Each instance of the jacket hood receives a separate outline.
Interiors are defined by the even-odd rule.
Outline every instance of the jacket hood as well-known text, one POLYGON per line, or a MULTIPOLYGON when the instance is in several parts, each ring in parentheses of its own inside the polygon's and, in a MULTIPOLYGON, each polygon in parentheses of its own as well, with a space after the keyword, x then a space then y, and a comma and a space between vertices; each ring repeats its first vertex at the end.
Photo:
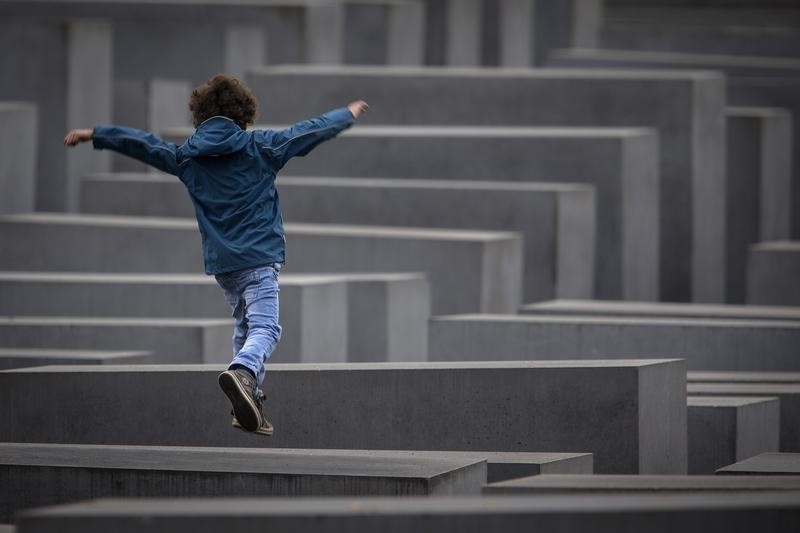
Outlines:
POLYGON ((248 143, 249 137, 237 124, 227 117, 217 116, 208 119, 198 126, 193 135, 189 137, 180 150, 185 157, 214 156, 223 155, 237 152, 243 149, 248 143))

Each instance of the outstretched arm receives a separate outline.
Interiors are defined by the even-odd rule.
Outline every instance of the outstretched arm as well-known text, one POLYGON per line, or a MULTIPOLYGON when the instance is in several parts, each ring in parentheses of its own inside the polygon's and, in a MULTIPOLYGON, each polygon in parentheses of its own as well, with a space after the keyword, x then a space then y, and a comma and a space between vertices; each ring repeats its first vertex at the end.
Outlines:
POLYGON ((68 147, 92 140, 95 149, 110 149, 141 161, 164 172, 176 175, 178 168, 176 152, 176 146, 172 143, 167 142, 150 133, 132 128, 117 126, 98 126, 93 129, 79 129, 70 131, 65 137, 64 142, 68 147))
POLYGON ((363 101, 354 101, 346 107, 333 110, 316 118, 299 122, 290 127, 283 130, 272 132, 265 132, 265 148, 270 151, 272 157, 281 167, 293 157, 306 155, 319 144, 334 137, 352 125, 355 119, 359 117, 369 106, 363 101))

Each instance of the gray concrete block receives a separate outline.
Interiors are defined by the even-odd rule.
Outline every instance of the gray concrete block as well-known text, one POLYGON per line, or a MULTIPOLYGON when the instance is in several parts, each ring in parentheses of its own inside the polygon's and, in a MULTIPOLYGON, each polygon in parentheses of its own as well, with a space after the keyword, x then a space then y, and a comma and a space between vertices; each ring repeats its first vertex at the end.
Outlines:
MULTIPOLYGON (((68 24, 68 66, 66 102, 67 111, 66 120, 67 129, 92 127, 97 124, 108 124, 112 122, 113 53, 113 24, 107 20, 89 18, 71 20, 68 24)), ((67 152, 66 163, 66 210, 76 210, 78 202, 80 176, 90 173, 111 171, 110 153, 94 153, 90 146, 81 146, 67 152)))
MULTIPOLYGON (((638 16, 633 20, 614 10, 608 11, 599 35, 600 48, 607 49, 713 54, 738 56, 785 57, 800 57, 800 34, 789 18, 782 23, 756 24, 751 25, 742 21, 721 19, 720 15, 743 10, 738 8, 725 12, 691 9, 672 14, 686 14, 691 20, 664 20, 665 10, 642 9, 634 11, 638 16), (702 16, 719 15, 711 20, 703 20, 702 16), (648 11, 654 11, 653 16, 647 16, 648 11)), ((750 9, 747 14, 754 14, 750 9)))
POLYGON ((425 8, 422 2, 393 3, 388 7, 387 36, 387 46, 386 65, 420 65, 424 64, 425 48, 425 38, 427 22, 425 8))
POLYGON ((0 102, 0 213, 14 213, 29 212, 35 210, 35 183, 37 172, 37 148, 38 110, 35 104, 27 102, 0 102))
POLYGON ((374 455, 380 457, 388 455, 394 458, 408 457, 415 458, 442 458, 460 461, 485 461, 487 465, 487 481, 492 482, 533 475, 550 474, 590 474, 594 471, 592 454, 586 453, 507 452, 393 450, 372 450, 284 449, 293 453, 332 456, 340 455, 369 457, 374 455))
POLYGON ((327 275, 333 280, 341 280, 347 287, 347 308, 346 312, 347 328, 347 362, 376 362, 427 361, 428 320, 431 315, 431 304, 430 285, 426 277, 420 274, 380 274, 327 275))
MULTIPOLYGON (((611 209, 599 213, 609 213, 597 227, 606 245, 603 253, 594 254, 595 226, 594 192, 586 186, 437 180, 399 180, 289 177, 280 179, 279 186, 284 220, 323 223, 516 231, 524 237, 523 285, 525 298, 532 301, 550 298, 555 294, 593 294, 595 255, 602 264, 598 269, 597 293, 655 299, 657 294, 657 243, 647 231, 657 232, 655 215, 640 221, 636 232, 622 230, 619 220, 623 214, 611 209), (621 243, 625 234, 633 242, 621 243)), ((133 174, 91 176, 83 180, 81 209, 86 212, 165 216, 193 216, 193 209, 182 184, 169 177, 152 178, 133 174)))
POLYGON ((215 382, 220 366, 45 367, 0 372, 0 410, 7 423, 0 426, 0 441, 15 442, 284 447, 299 448, 437 450, 523 452, 547 450, 593 454, 595 471, 605 473, 686 473, 685 365, 681 360, 641 361, 594 361, 493 363, 410 363, 303 365, 271 365, 266 375, 267 415, 277 429, 269 441, 230 429, 229 403, 215 382), (101 410, 88 407, 101 399, 108 408, 101 410), (36 423, 45 411, 53 423, 36 423), (172 402, 173 397, 192 397, 192 402, 172 402), (77 387, 87 394, 74 395, 77 387))
POLYGON ((609 317, 658 318, 749 320, 800 321, 800 307, 741 305, 686 304, 659 302, 657 303, 586 300, 557 300, 523 305, 520 309, 520 314, 533 315, 592 316, 609 317))
MULTIPOLYGON (((552 63, 573 68, 578 66, 610 68, 677 69, 713 69, 724 73, 727 78, 727 105, 737 106, 783 108, 794 117, 800 117, 800 60, 794 59, 747 57, 651 52, 639 52, 612 50, 565 50, 554 52, 552 63)), ((791 135, 792 163, 792 185, 791 206, 800 205, 800 135, 791 135)), ((800 237, 800 210, 793 208, 792 221, 792 237, 800 237)), ((718 187, 717 193, 725 189, 718 187)))
POLYGON ((167 79, 157 78, 149 80, 148 119, 148 130, 156 132, 172 127, 188 126, 191 122, 190 113, 187 104, 192 92, 191 84, 185 80, 167 79))
POLYGON ((764 453, 759 455, 722 468, 716 472, 722 475, 750 475, 795 476, 800 474, 800 454, 796 453, 764 453))
POLYGON ((691 371, 687 373, 687 382, 710 382, 733 383, 796 383, 800 384, 800 372, 713 372, 691 371))
POLYGON ((689 474, 712 474, 719 468, 764 452, 777 452, 779 444, 780 418, 780 405, 777 397, 697 397, 691 396, 687 398, 688 408, 688 442, 689 474))
POLYGON ((717 396, 778 397, 780 402, 780 439, 779 450, 783 452, 800 452, 800 429, 795 421, 800 420, 800 384, 794 383, 760 383, 688 382, 687 391, 690 396, 717 396))
POLYGON ((269 122, 288 123, 315 112, 343 105, 357 93, 373 106, 363 124, 482 126, 647 126, 657 128, 660 141, 660 178, 671 185, 662 187, 660 201, 661 298, 677 301, 721 301, 725 281, 720 275, 724 265, 724 210, 719 191, 724 189, 724 80, 720 74, 694 72, 569 70, 534 69, 526 70, 434 69, 349 67, 345 69, 285 66, 253 69, 247 79, 259 99, 273 103, 269 122), (476 106, 475 102, 492 102, 491 106, 476 106), (692 219, 703 220, 704 224, 692 224, 692 219))
POLYGON ((97 365, 108 364, 150 364, 155 362, 153 355, 148 351, 116 351, 82 350, 37 349, 19 348, 0 348, 0 370, 52 365, 79 364, 97 365))
POLYGON ((791 114, 783 110, 767 108, 728 108, 727 117, 728 130, 726 211, 727 217, 726 250, 727 257, 726 288, 726 301, 730 303, 744 303, 746 299, 747 267, 749 245, 763 241, 789 239, 791 234, 792 189, 792 131, 791 114))
POLYGON ((11 522, 20 511, 31 508, 103 497, 132 497, 337 496, 414 496, 478 494, 486 478, 486 462, 482 460, 404 456, 398 457, 390 453, 362 455, 348 454, 327 455, 323 452, 312 454, 287 450, 134 446, 116 446, 2 443, 0 447, 0 519, 11 522))
POLYGON ((4 51, 0 58, 0 100, 28 101, 36 104, 41 121, 35 121, 37 128, 35 146, 37 151, 36 174, 32 176, 35 184, 35 194, 36 210, 64 210, 66 198, 66 182, 64 172, 67 153, 63 144, 63 137, 67 127, 65 96, 67 92, 68 51, 67 40, 67 25, 60 20, 16 16, 2 11, 9 4, 5 2, 0 6, 0 46, 4 51))
MULTIPOLYGON (((440 230, 298 224, 287 224, 288 253, 287 273, 329 272, 344 273, 369 272, 423 272, 431 282, 432 313, 440 313, 476 310, 513 312, 520 304, 522 269, 522 242, 518 234, 506 232, 440 230)), ((0 216, 0 247, 8 252, 0 257, 0 270, 22 270, 183 273, 200 271, 203 267, 195 220, 87 215, 32 214, 0 216)))
POLYGON ((777 241, 753 245, 750 249, 747 276, 747 300, 748 304, 767 305, 800 306, 800 278, 797 274, 800 270, 800 241, 777 241))
POLYGON ((112 520, 116 529, 134 529, 146 521, 149 528, 160 531, 194 531, 198 533, 216 532, 225 528, 244 533, 271 531, 277 533, 300 531, 350 532, 387 530, 453 533, 477 533, 486 531, 560 533, 579 531, 602 530, 630 533, 644 530, 661 533, 679 530, 686 533, 704 533, 710 529, 735 533, 763 530, 779 533, 793 533, 800 522, 800 491, 722 493, 709 491, 704 493, 578 495, 430 498, 324 498, 164 499, 109 499, 35 510, 23 514, 19 523, 20 533, 44 533, 53 531, 91 533, 107 531, 112 520))
MULTIPOLYGON (((659 187, 658 139, 652 130, 643 128, 497 128, 373 127, 365 126, 348 131, 335 142, 320 146, 312 158, 296 158, 285 167, 284 174, 299 176, 378 177, 430 179, 456 179, 574 184, 578 182, 594 185, 597 196, 597 297, 648 300, 658 300, 659 187)), ((534 295, 531 285, 541 285, 541 280, 531 280, 526 288, 526 297, 542 299, 542 294, 534 295)), ((528 264, 535 252, 528 246, 528 264)), ((588 217, 594 217, 588 207, 583 209, 588 217)), ((482 228, 492 228, 482 221, 482 228)))
POLYGON ((546 475, 533 476, 490 484, 484 487, 483 495, 544 495, 586 493, 601 494, 606 493, 658 493, 662 494, 675 493, 700 493, 717 492, 721 493, 779 491, 797 491, 800 487, 800 478, 779 478, 758 476, 748 477, 726 477, 710 475, 671 476, 636 475, 546 475))
MULTIPOLYGON (((222 291, 212 277, 199 274, 120 274, 45 272, 0 272, 0 315, 84 317, 193 318, 227 319, 232 330, 231 312, 222 291)), ((343 280, 323 276, 281 275, 280 320, 283 330, 281 342, 271 358, 272 362, 321 362, 346 361, 348 357, 348 288, 343 280)), ((387 300, 376 298, 370 302, 378 311, 387 307, 387 300)), ((376 352, 371 357, 382 358, 384 353, 376 352)), ((231 354, 230 345, 223 354, 231 354)), ((426 320, 429 312, 418 320, 426 320)))
POLYGON ((16 317, 0 317, 0 338, 3 346, 9 348, 81 349, 85 348, 116 351, 125 350, 143 350, 152 352, 154 359, 162 363, 229 362, 231 358, 231 323, 227 320, 198 319, 92 318, 62 317, 16 317))
POLYGON ((429 359, 435 361, 514 360, 581 358, 636 357, 640 358, 674 356, 686 359, 688 368, 692 370, 748 370, 757 371, 798 370, 797 348, 800 344, 800 322, 723 320, 719 319, 695 319, 528 315, 457 315, 433 317, 429 325, 429 359))

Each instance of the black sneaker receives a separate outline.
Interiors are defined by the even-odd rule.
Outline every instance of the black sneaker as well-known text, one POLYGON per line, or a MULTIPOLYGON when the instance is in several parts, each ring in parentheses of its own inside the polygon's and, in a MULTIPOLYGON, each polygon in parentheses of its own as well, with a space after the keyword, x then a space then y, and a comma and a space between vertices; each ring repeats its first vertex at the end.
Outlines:
MULTIPOLYGON (((263 416, 263 403, 266 399, 266 397, 259 389, 254 400, 259 408, 260 420, 259 426, 256 430, 251 432, 259 435, 270 436, 274 433, 274 429, 271 423, 263 416)), ((231 414, 233 414, 232 426, 235 428, 245 430, 245 429, 239 422, 234 412, 232 410, 231 414)))
POLYGON ((260 405, 256 404, 255 398, 256 386, 255 378, 248 371, 241 369, 223 371, 218 378, 219 385, 230 401, 232 405, 234 416, 245 431, 255 432, 260 428, 263 417, 261 413, 260 405))

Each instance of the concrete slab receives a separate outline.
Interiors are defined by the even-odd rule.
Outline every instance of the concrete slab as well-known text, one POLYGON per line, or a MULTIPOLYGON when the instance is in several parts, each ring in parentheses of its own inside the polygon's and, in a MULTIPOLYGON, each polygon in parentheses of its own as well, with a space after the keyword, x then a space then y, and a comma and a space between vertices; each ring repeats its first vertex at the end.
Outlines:
POLYGON ((593 461, 592 454, 586 453, 510 452, 399 450, 347 450, 325 449, 273 449, 271 451, 313 455, 333 456, 342 455, 347 457, 356 456, 371 457, 369 456, 399 458, 403 457, 437 459, 441 458, 459 461, 485 461, 487 465, 487 479, 497 481, 527 476, 553 473, 560 474, 589 474, 593 472, 593 461))
POLYGON ((800 475, 800 454, 796 453, 764 453, 759 455, 722 468, 716 474, 729 475, 761 475, 784 476, 795 476, 800 475))
POLYGON ((232 327, 229 320, 202 319, 130 318, 36 317, 15 316, 11 317, 0 317, 0 338, 4 347, 13 348, 81 349, 85 348, 116 351, 125 350, 150 351, 156 361, 163 363, 229 362, 231 357, 230 339, 232 327))
POLYGON ((558 300, 523 305, 520 309, 520 314, 533 315, 558 315, 571 316, 575 315, 611 317, 652 318, 685 318, 706 319, 800 321, 800 307, 740 305, 682 304, 663 302, 654 303, 646 302, 630 302, 587 300, 558 300))
POLYGON ((800 384, 800 372, 713 372, 691 371, 687 373, 687 382, 709 382, 732 383, 796 383, 800 384))
POLYGON ((489 531, 560 533, 596 529, 601 525, 612 531, 631 533, 644 530, 662 533, 678 530, 688 533, 702 533, 712 529, 743 533, 761 528, 778 533, 794 532, 800 520, 800 491, 723 493, 710 491, 701 493, 675 494, 634 494, 529 496, 430 498, 321 498, 161 499, 129 499, 103 500, 36 510, 23 514, 19 523, 20 533, 57 531, 91 533, 107 531, 110 520, 119 528, 140 526, 145 519, 149 527, 203 533, 229 528, 244 533, 268 530, 278 533, 295 531, 360 532, 393 527, 405 531, 435 531, 445 533, 475 533, 489 531))
POLYGON ((0 447, 0 477, 3 481, 0 490, 0 520, 11 521, 24 509, 103 497, 122 497, 345 496, 414 496, 478 494, 486 479, 486 461, 442 457, 398 457, 391 454, 347 455, 254 449, 38 444, 18 444, 2 443, 0 447))
POLYGON ((771 477, 756 476, 750 477, 725 477, 709 475, 672 476, 632 475, 543 475, 516 479, 490 484, 484 487, 483 494, 488 495, 530 495, 590 493, 598 494, 607 493, 672 493, 725 492, 797 491, 800 487, 800 477, 794 478, 789 477, 778 479, 771 477))
POLYGON ((726 260, 726 302, 731 303, 746 303, 748 253, 750 245, 763 241, 789 239, 791 235, 792 190, 792 115, 785 110, 770 108, 742 108, 732 107, 727 110, 727 180, 726 203, 727 209, 726 260))
MULTIPOLYGON (((523 283, 525 297, 533 301, 548 298, 555 294, 594 294, 595 256, 597 261, 597 293, 656 299, 658 291, 657 244, 650 232, 657 233, 657 219, 651 216, 649 233, 647 220, 639 220, 638 232, 626 231, 618 221, 624 215, 609 207, 596 229, 602 234, 605 252, 595 254, 595 194, 590 187, 572 184, 536 184, 501 182, 432 180, 394 180, 361 178, 283 177, 278 180, 284 220, 321 223, 516 231, 523 235, 524 261, 523 283), (453 209, 442 209, 442 205, 451 205, 453 209)), ((161 216, 193 216, 193 209, 182 184, 170 177, 150 178, 135 174, 91 176, 83 181, 82 208, 85 212, 161 216)))
POLYGON ((37 172, 37 152, 38 108, 33 102, 0 102, 0 213, 16 213, 33 211, 35 207, 35 183, 37 172))
POLYGON ((743 459, 765 452, 777 452, 779 448, 780 418, 780 403, 777 397, 701 397, 689 396, 687 400, 688 406, 689 474, 713 474, 717 469, 743 459))
POLYGON ((747 302, 751 304, 766 305, 800 306, 800 281, 797 275, 800 270, 800 241, 776 241, 767 243, 762 243, 751 246, 749 255, 747 289, 747 302))
POLYGON ((0 410, 7 423, 0 426, 0 441, 19 442, 282 447, 298 448, 443 450, 521 452, 554 450, 563 453, 593 453, 595 471, 606 473, 686 473, 685 365, 678 360, 491 363, 411 363, 299 365, 270 365, 265 384, 268 399, 266 411, 277 431, 267 440, 230 429, 229 403, 215 381, 221 366, 46 367, 0 372, 0 410), (173 402, 173 397, 192 397, 192 402, 173 402), (52 423, 37 423, 45 412, 52 423), (100 400, 108 409, 91 409, 100 400), (600 410, 609 415, 599 418, 593 415, 600 410), (75 396, 76 387, 87 393, 75 396), (35 394, 47 389, 48 395, 35 394))
MULTIPOLYGON (((0 315, 84 317, 173 318, 197 318, 226 319, 232 331, 231 311, 213 277, 197 274, 137 274, 50 272, 0 272, 0 315)), ((343 280, 311 275, 281 275, 281 324, 284 328, 281 343, 270 361, 277 362, 317 362, 346 361, 348 356, 348 286, 343 280)), ((377 310, 387 306, 386 300, 375 299, 371 302, 377 310)), ((230 343, 224 353, 231 354, 230 343)), ((373 357, 381 357, 382 353, 375 353, 373 357)))
POLYGON ((792 383, 734 383, 706 382, 688 382, 687 387, 687 393, 691 396, 721 396, 778 397, 780 401, 780 417, 781 425, 779 450, 783 452, 800 452, 800 430, 796 422, 800 417, 800 384, 792 383))
MULTIPOLYGON (((304 224, 285 224, 289 246, 287 273, 330 272, 341 273, 374 272, 425 272, 431 283, 432 313, 440 313, 476 310, 512 312, 519 306, 521 296, 522 242, 518 234, 506 232, 343 226, 304 224)), ((0 216, 0 247, 8 252, 0 257, 0 270, 18 270, 187 273, 202 271, 198 231, 194 220, 90 215, 31 214, 0 216)))
POLYGON ((380 362, 427 361, 427 344, 428 320, 431 315, 431 302, 430 285, 424 274, 407 274, 380 273, 374 274, 327 275, 331 279, 343 282, 347 288, 347 362, 380 362))
POLYGON ((630 357, 663 357, 667 354, 686 359, 689 370, 713 370, 790 371, 800 369, 797 349, 800 344, 800 322, 722 320, 706 319, 645 318, 539 315, 456 315, 433 317, 429 325, 429 360, 441 361, 497 360, 630 357))
POLYGON ((74 364, 87 364, 91 365, 114 364, 151 364, 155 362, 152 353, 147 351, 115 351, 81 350, 36 349, 22 348, 0 348, 0 370, 38 366, 74 364))
MULTIPOLYGON (((738 106, 784 108, 794 117, 800 116, 800 59, 750 57, 654 52, 643 52, 612 50, 563 50, 552 53, 552 64, 571 68, 582 67, 662 69, 712 69, 724 73, 727 78, 727 105, 738 106)), ((792 135, 792 187, 791 205, 799 205, 800 196, 800 136, 792 135)), ((792 237, 800 237, 800 215, 795 208, 792 214, 792 237)))
POLYGON ((289 123, 312 112, 338 106, 360 93, 373 107, 363 123, 400 125, 539 126, 648 126, 657 128, 661 145, 659 170, 662 181, 671 185, 660 190, 662 280, 661 297, 672 301, 721 301, 724 280, 719 276, 725 259, 720 240, 724 233, 724 213, 719 190, 724 190, 724 79, 716 73, 643 71, 615 71, 544 69, 387 68, 351 67, 341 70, 331 68, 282 66, 251 70, 248 79, 258 98, 271 103, 270 123, 289 123), (477 112, 472 102, 495 102, 477 112), (691 225, 693 218, 704 220, 704 224, 691 225), (535 105, 531 103, 548 101, 548 105, 535 105))
MULTIPOLYGON (((698 23, 697 19, 698 15, 710 14, 708 8, 701 14, 690 8, 684 12, 689 16, 694 15, 693 19, 682 24, 674 23, 665 24, 662 16, 659 20, 649 19, 631 21, 615 17, 614 10, 608 10, 608 16, 604 19, 599 39, 602 49, 653 51, 746 56, 777 57, 798 57, 800 48, 800 33, 787 20, 785 28, 775 24, 767 25, 749 25, 734 21, 720 20, 698 23)), ((641 9, 637 12, 656 11, 663 15, 663 10, 641 9)), ((738 7, 733 11, 743 11, 738 7)))

